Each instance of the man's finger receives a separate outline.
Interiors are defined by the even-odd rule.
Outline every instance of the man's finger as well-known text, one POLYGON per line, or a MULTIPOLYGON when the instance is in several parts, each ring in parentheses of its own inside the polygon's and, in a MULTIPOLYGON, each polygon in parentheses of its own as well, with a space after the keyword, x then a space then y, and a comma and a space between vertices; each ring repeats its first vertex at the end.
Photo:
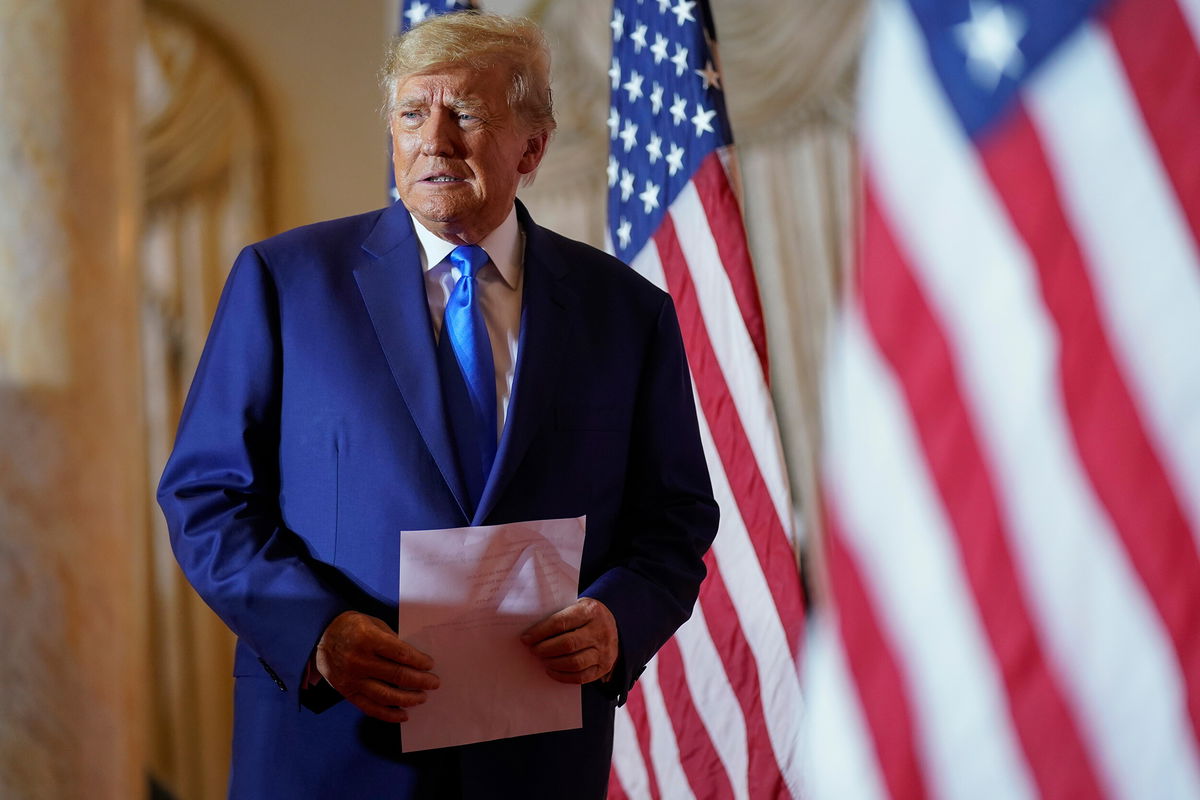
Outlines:
POLYGON ((390 684, 401 689, 419 690, 433 690, 440 687, 440 680, 436 674, 393 662, 384 662, 376 676, 390 684))
POLYGON ((423 704, 427 701, 428 695, 422 691, 400 688, 384 682, 375 680, 365 680, 360 685, 360 689, 356 694, 380 705, 392 707, 411 707, 423 704))
POLYGON ((434 662, 432 657, 401 639, 389 631, 390 635, 374 643, 374 652, 379 656, 388 660, 411 667, 417 670, 428 671, 434 669, 434 662))
POLYGON ((591 667, 579 672, 567 672, 550 669, 546 669, 546 674, 553 679, 559 682, 569 684, 583 684, 588 683, 600 677, 601 673, 599 667, 591 667))
POLYGON ((388 722, 397 723, 406 722, 409 718, 408 712, 401 708, 379 703, 364 695, 359 694, 347 696, 346 700, 369 716, 388 722))
POLYGON ((598 666, 599 654, 598 650, 592 646, 586 649, 553 658, 546 658, 542 661, 548 669, 556 672, 567 673, 578 673, 598 666))
POLYGON ((598 637, 590 634, 589 627, 585 626, 559 635, 544 639, 539 642, 532 647, 533 653, 541 658, 548 658, 570 654, 596 646, 598 637))
POLYGON ((583 626, 592 618, 593 613, 585 601, 591 598, 582 598, 574 603, 542 620, 529 628, 522 634, 521 639, 527 645, 560 635, 583 626))

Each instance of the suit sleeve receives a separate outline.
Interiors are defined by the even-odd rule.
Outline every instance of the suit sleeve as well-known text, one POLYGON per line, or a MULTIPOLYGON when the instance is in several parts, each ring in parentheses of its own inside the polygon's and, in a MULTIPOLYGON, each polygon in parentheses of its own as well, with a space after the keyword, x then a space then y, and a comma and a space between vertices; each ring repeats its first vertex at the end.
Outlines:
POLYGON ((608 687, 621 703, 648 661, 690 615, 706 572, 703 558, 716 534, 719 515, 713 496, 698 428, 691 380, 675 310, 669 297, 664 296, 642 371, 631 431, 629 463, 613 566, 581 593, 603 602, 616 617, 621 652, 608 687))
POLYGON ((312 559, 302 540, 283 525, 279 505, 279 440, 283 352, 281 344, 279 292, 265 261, 254 248, 246 248, 235 263, 221 299, 181 417, 174 448, 159 485, 158 499, 167 520, 174 554, 191 584, 234 633, 257 654, 267 672, 286 690, 298 691, 309 656, 328 622, 353 604, 333 569, 312 559))

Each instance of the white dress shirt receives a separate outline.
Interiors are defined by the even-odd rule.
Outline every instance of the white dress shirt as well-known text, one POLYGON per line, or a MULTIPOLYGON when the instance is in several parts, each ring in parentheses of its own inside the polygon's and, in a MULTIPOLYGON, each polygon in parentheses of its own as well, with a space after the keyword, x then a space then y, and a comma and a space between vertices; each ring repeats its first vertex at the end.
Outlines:
MULTIPOLYGON (((490 260, 476 275, 478 297, 491 343, 495 373, 497 405, 497 433, 501 436, 505 424, 517 359, 522 308, 524 235, 519 226, 515 206, 503 223, 477 243, 488 255, 490 260)), ((413 223, 419 242, 428 303, 436 341, 440 336, 445 307, 450 295, 461 273, 449 260, 448 255, 457 246, 436 236, 413 217, 413 223)))

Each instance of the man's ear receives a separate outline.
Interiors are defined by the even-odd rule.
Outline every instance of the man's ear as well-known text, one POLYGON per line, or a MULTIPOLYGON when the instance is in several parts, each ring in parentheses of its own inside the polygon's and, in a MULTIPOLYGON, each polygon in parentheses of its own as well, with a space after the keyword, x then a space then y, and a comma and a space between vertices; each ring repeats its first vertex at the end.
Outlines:
POLYGON ((525 151, 518 166, 520 174, 527 175, 535 171, 538 167, 547 150, 549 135, 546 131, 542 131, 528 138, 525 151))

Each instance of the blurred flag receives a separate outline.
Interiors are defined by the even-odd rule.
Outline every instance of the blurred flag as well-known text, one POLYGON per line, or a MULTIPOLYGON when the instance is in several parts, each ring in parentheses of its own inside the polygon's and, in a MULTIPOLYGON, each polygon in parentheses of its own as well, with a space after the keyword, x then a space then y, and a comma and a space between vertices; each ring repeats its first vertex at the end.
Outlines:
POLYGON ((759 299, 731 173, 734 162, 712 19, 706 0, 617 0, 612 17, 611 106, 608 123, 612 149, 608 164, 610 250, 674 296, 692 373, 707 458, 722 518, 695 614, 649 665, 624 708, 618 710, 611 795, 618 798, 782 798, 796 795, 801 700, 796 656, 803 625, 801 589, 794 548, 788 484, 768 388, 765 336, 759 299))
POLYGON ((397 21, 398 27, 397 33, 405 31, 428 18, 451 12, 473 9, 477 7, 473 0, 401 0, 400 7, 400 14, 397 21))
MULTIPOLYGON (((426 19, 446 13, 476 9, 478 5, 472 0, 400 0, 396 31, 398 35, 426 19)), ((399 199, 395 183, 395 178, 392 166, 392 144, 389 137, 388 144, 388 167, 387 171, 388 187, 388 197, 392 203, 399 199)))
POLYGON ((809 653, 808 778, 811 798, 1200 798, 1200 4, 1193 0, 1021 0, 880 0, 875 6, 862 71, 860 127, 864 181, 860 259, 833 342, 826 378, 824 479, 829 577, 834 610, 815 626, 809 653))

